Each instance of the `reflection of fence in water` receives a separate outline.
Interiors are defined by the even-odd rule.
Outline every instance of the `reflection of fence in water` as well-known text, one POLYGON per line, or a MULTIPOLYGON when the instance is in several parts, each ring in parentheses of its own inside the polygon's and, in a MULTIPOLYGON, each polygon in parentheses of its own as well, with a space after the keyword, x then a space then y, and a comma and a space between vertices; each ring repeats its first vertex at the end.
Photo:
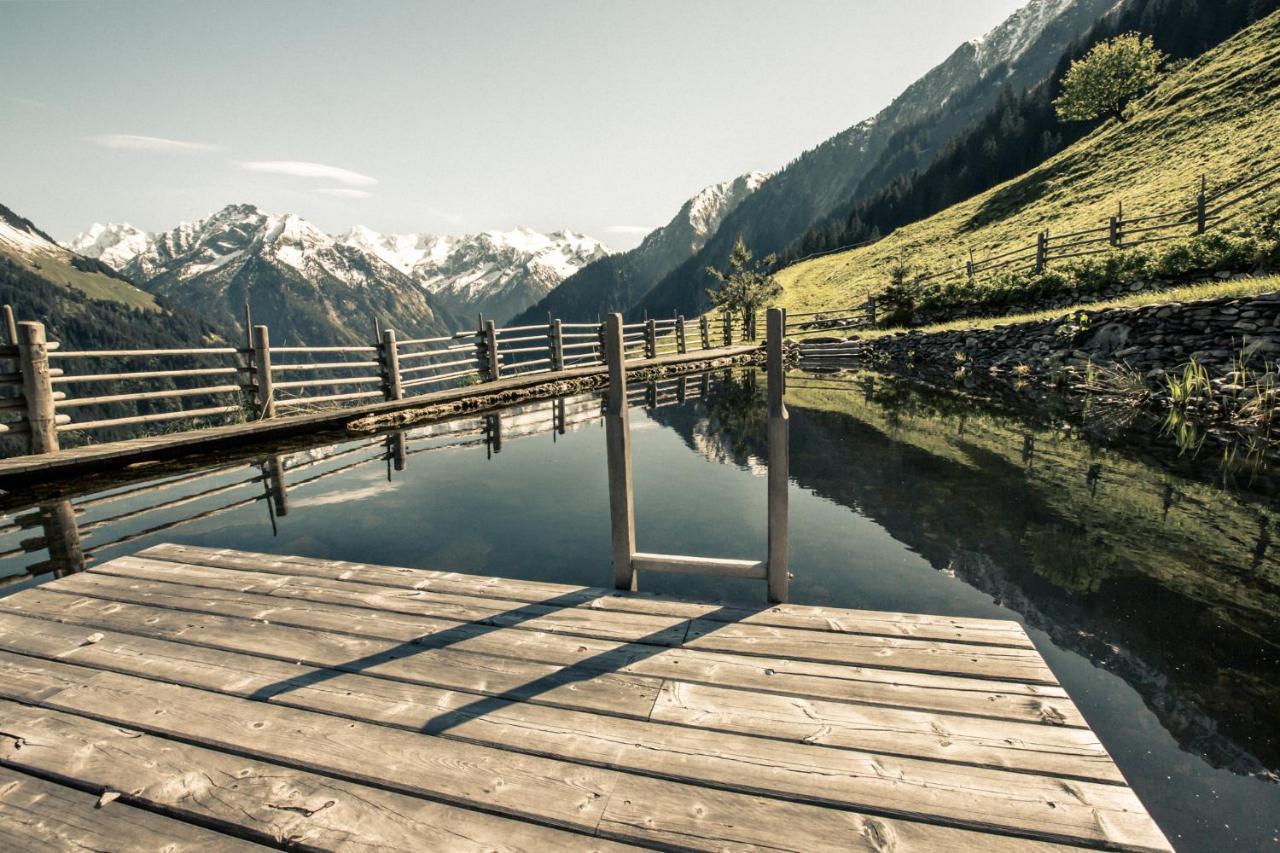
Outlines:
MULTIPOLYGON (((0 577, 0 589, 29 581, 35 576, 50 573, 57 577, 83 570, 98 552, 262 502, 274 531, 279 518, 288 514, 290 493, 376 462, 386 462, 388 477, 407 468, 410 455, 483 446, 489 458, 500 452, 504 441, 550 433, 554 438, 602 419, 601 399, 591 393, 515 407, 505 411, 436 423, 356 442, 277 454, 127 486, 106 489, 87 495, 53 500, 15 511, 0 527, 0 562, 47 552, 47 557, 21 567, 16 574, 0 577), (122 533, 106 541, 95 541, 96 537, 136 521, 228 495, 235 499, 122 533), (124 511, 98 515, 102 509, 124 501, 135 502, 152 494, 160 499, 124 511)), ((709 376, 666 380, 635 388, 641 398, 631 404, 661 407, 708 394, 709 376)))

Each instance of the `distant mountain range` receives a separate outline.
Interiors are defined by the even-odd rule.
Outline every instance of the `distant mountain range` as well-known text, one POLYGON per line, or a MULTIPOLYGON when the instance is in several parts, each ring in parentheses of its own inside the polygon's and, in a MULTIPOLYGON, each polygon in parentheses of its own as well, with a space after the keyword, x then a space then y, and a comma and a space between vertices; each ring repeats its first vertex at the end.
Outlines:
POLYGON ((734 179, 709 186, 685 202, 669 223, 649 233, 637 247, 629 251, 601 258, 577 271, 515 321, 521 323, 545 318, 548 314, 570 320, 594 319, 596 315, 614 311, 625 311, 644 295, 652 285, 700 250, 717 231, 724 219, 765 182, 769 175, 761 172, 752 172, 734 179))

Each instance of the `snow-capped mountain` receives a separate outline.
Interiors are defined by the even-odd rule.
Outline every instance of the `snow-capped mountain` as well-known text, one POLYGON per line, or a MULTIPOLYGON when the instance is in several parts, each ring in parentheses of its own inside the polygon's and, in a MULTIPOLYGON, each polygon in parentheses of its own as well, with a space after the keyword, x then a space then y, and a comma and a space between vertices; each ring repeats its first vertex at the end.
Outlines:
POLYGON ((551 314, 568 320, 592 319, 603 312, 627 310, 651 286, 699 251, 718 230, 724 218, 761 187, 769 177, 767 173, 755 171, 705 188, 686 201, 669 223, 649 233, 636 248, 592 263, 570 277, 529 310, 516 318, 518 323, 531 322, 551 314))
POLYGON ((119 269, 139 254, 147 250, 152 243, 153 235, 126 223, 95 223, 89 228, 62 245, 86 257, 98 259, 115 269, 119 269))
POLYGON ((375 255, 414 278, 452 312, 468 317, 481 313, 501 324, 544 297, 564 280, 589 263, 608 254, 607 248, 595 239, 567 230, 544 234, 522 227, 507 232, 491 231, 460 237, 419 234, 381 234, 359 225, 338 237, 341 243, 375 255))
POLYGON ((146 248, 123 263, 119 271, 149 290, 227 327, 243 330, 243 308, 248 301, 254 321, 268 324, 274 343, 339 344, 368 342, 375 317, 385 326, 413 335, 452 331, 455 324, 448 312, 439 312, 428 293, 403 271, 375 254, 341 243, 298 216, 266 214, 250 204, 231 205, 199 222, 182 224, 172 230, 155 235, 146 248))

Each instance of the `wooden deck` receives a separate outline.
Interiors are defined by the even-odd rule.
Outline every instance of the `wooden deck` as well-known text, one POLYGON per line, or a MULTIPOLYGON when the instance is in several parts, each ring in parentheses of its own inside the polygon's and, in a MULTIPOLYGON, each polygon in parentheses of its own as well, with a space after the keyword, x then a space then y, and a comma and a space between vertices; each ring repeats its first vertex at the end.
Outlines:
MULTIPOLYGON (((57 453, 0 458, 0 489, 11 491, 57 479, 193 454, 206 453, 329 429, 341 430, 346 424, 372 414, 385 414, 464 401, 471 398, 492 397, 498 401, 493 405, 510 405, 512 394, 546 385, 547 393, 530 397, 555 395, 554 387, 564 382, 605 376, 608 368, 602 364, 549 372, 516 374, 480 384, 445 389, 392 401, 345 407, 333 407, 317 412, 216 426, 67 448, 57 453)), ((676 367, 746 355, 759 349, 757 343, 717 349, 665 355, 628 363, 628 372, 676 367)))
POLYGON ((922 851, 1094 848, 1167 851, 1170 846, 1017 623, 780 605, 755 610, 570 586, 162 544, 0 600, 0 836, 20 849, 246 849, 257 844, 327 849, 508 850, 716 849, 922 851))

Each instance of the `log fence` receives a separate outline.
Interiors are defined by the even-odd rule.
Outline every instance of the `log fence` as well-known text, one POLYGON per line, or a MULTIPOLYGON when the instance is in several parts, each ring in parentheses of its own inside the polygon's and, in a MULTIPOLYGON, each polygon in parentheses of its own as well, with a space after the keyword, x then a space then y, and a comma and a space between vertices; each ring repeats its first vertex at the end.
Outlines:
MULTIPOLYGON (((0 436, 22 436, 30 453, 57 453, 61 434, 134 435, 184 422, 187 428, 246 420, 283 417, 354 403, 401 400, 438 389, 604 364, 603 323, 570 323, 552 317, 544 324, 501 327, 481 317, 476 329, 436 337, 406 338, 375 325, 371 343, 327 346, 273 345, 267 325, 249 325, 242 346, 154 349, 61 351, 57 342, 47 341, 42 323, 14 321, 11 306, 3 306, 8 346, 0 346, 0 436)), ((677 317, 639 321, 623 326, 627 361, 647 360, 751 340, 751 320, 726 316, 718 319, 724 334, 715 335, 716 322, 705 316, 693 320, 677 317)))

